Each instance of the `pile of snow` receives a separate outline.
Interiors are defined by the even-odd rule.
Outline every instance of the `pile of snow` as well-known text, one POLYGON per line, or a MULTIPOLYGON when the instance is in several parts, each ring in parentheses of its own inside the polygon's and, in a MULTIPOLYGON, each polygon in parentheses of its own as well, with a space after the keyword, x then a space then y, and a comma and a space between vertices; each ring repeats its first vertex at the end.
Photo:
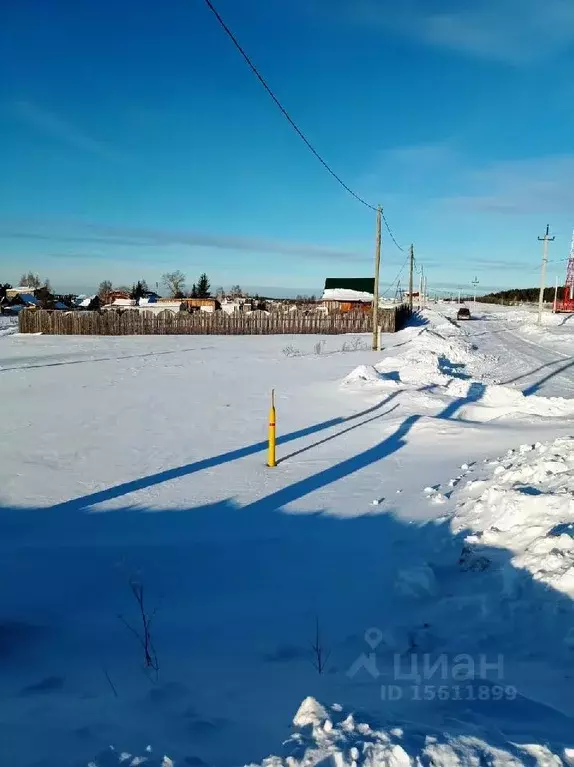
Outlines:
POLYGON ((402 381, 409 384, 427 384, 446 385, 453 379, 468 379, 474 375, 483 374, 493 368, 497 360, 493 357, 478 353, 466 339, 460 329, 440 318, 441 322, 424 327, 404 348, 400 356, 385 357, 376 367, 379 372, 398 370, 402 381))
POLYGON ((166 755, 161 758, 154 757, 151 746, 147 746, 145 750, 145 755, 137 755, 127 751, 118 751, 112 745, 104 751, 94 760, 88 763, 87 767, 114 767, 120 764, 124 767, 138 767, 145 764, 145 767, 175 767, 174 761, 166 755))
POLYGON ((512 555, 506 571, 502 573, 501 591, 507 596, 516 596, 520 581, 515 577, 508 577, 510 568, 527 571, 534 580, 574 599, 574 438, 560 438, 549 444, 524 445, 517 451, 511 451, 505 456, 491 462, 492 474, 488 479, 471 482, 461 493, 465 496, 453 520, 453 532, 472 531, 466 538, 469 547, 475 550, 488 548, 509 551, 512 555))
MULTIPOLYGON (((437 732, 411 724, 405 727, 391 725, 390 729, 381 729, 346 712, 337 703, 328 710, 310 696, 303 701, 293 721, 295 732, 283 745, 283 756, 270 756, 261 762, 261 767, 316 767, 321 764, 337 767, 414 767, 424 765, 435 767, 450 767, 488 764, 497 767, 505 765, 516 767, 521 764, 549 767, 562 764, 561 758, 545 745, 504 743, 500 737, 489 738, 474 726, 469 734, 452 734, 437 732)), ((571 749, 564 749, 561 755, 565 763, 570 763, 571 749)))
POLYGON ((404 389, 409 393, 408 405, 430 414, 434 408, 437 414, 448 412, 448 417, 462 418, 481 423, 504 417, 534 416, 544 418, 568 417, 574 415, 574 403, 572 399, 558 397, 526 396, 519 388, 497 384, 496 372, 497 360, 495 356, 481 353, 467 340, 466 332, 435 312, 431 312, 429 324, 421 329, 410 328, 406 343, 400 343, 398 355, 391 352, 374 366, 360 365, 344 378, 342 384, 346 387, 374 390, 404 389))
POLYGON ((344 386, 357 385, 364 387, 389 388, 396 388, 400 387, 400 383, 395 377, 391 377, 379 371, 376 367, 369 365, 360 365, 344 378, 342 383, 344 386))

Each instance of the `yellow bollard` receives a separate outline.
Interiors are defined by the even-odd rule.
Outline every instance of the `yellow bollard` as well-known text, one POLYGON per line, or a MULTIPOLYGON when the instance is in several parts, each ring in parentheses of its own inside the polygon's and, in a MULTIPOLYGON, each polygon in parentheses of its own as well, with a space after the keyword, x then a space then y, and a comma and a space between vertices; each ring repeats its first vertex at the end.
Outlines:
POLYGON ((268 440, 268 467, 276 467, 276 414, 275 405, 274 388, 271 395, 271 407, 269 413, 268 440))

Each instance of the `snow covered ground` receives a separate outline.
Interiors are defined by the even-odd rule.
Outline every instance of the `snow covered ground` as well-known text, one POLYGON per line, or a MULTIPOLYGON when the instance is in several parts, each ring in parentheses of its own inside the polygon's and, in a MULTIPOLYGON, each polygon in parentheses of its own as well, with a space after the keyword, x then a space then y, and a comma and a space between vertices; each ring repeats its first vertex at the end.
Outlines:
POLYGON ((18 319, 16 316, 12 316, 0 315, 0 336, 12 334, 18 331, 18 319))
POLYGON ((27 767, 130 763, 160 764, 165 753, 178 765, 225 767, 253 763, 317 764, 329 756, 338 764, 447 764, 572 762, 574 705, 570 696, 574 642, 574 543, 574 322, 559 314, 539 329, 531 312, 476 305, 470 323, 453 322, 456 307, 438 306, 401 333, 384 337, 382 353, 371 353, 367 337, 49 337, 6 334, 0 338, 0 403, 4 433, 0 448, 0 763, 27 767), (271 388, 277 396, 279 467, 265 468, 267 413, 271 388), (151 622, 147 644, 138 595, 151 622))

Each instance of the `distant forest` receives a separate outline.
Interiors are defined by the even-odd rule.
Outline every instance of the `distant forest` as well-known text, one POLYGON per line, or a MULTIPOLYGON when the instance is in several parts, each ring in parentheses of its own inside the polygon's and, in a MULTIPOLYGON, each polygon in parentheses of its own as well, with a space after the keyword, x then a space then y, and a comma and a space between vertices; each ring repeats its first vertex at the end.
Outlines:
MULTIPOLYGON (((523 288, 521 289, 513 289, 490 293, 479 298, 480 301, 486 303, 511 304, 525 302, 537 302, 539 297, 539 288, 523 288)), ((544 291, 544 301, 551 303, 554 301, 555 287, 547 287, 544 291)), ((558 286, 558 299, 562 299, 564 292, 564 286, 558 286)))

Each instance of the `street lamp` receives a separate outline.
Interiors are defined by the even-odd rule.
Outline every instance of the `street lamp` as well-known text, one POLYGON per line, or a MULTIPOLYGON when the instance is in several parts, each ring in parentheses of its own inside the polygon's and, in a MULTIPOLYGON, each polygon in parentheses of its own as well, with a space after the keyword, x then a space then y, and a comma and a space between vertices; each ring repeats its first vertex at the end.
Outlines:
POLYGON ((476 304, 476 287, 479 283, 479 281, 477 277, 475 275, 475 277, 471 283, 473 287, 474 292, 473 299, 474 304, 476 304))

